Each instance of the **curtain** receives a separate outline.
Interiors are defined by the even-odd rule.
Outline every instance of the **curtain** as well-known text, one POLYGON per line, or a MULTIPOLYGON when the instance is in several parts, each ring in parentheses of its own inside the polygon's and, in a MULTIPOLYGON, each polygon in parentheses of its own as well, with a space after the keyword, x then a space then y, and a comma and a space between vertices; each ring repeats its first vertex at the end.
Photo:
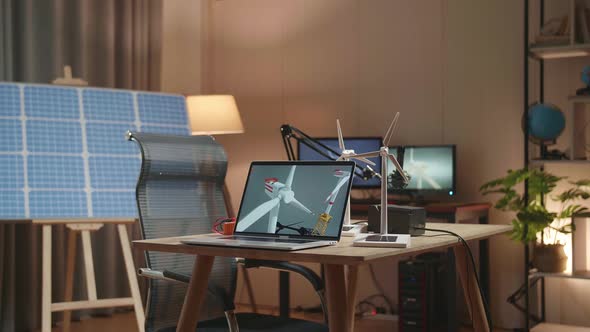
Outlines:
MULTIPOLYGON (((158 91, 160 87, 161 0, 0 0, 0 81, 49 83, 55 78, 63 76, 63 67, 70 64, 74 76, 85 80, 92 86, 158 91)), ((40 329, 41 269, 41 229, 26 223, 0 220, 0 331, 31 331, 40 329)), ((129 290, 116 228, 112 226, 105 226, 92 235, 98 297, 103 298, 129 296, 129 290)), ((63 225, 53 228, 53 302, 63 301, 67 233, 63 225)), ((74 293, 74 300, 86 299, 83 265, 81 257, 81 243, 78 243, 74 293)), ((91 314, 109 314, 112 309, 74 312, 74 317, 91 314)), ((135 226, 128 233, 135 238, 139 238, 139 228, 135 226)), ((143 254, 133 252, 136 257, 136 266, 142 265, 143 254)), ((62 315, 53 313, 53 322, 59 321, 62 315)))

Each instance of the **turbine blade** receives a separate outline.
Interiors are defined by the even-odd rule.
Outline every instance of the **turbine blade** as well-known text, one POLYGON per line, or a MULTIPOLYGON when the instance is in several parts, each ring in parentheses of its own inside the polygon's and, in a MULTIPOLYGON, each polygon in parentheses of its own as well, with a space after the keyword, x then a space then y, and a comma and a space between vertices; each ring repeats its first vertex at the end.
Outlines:
POLYGON ((337 127, 338 137, 339 147, 341 150, 345 150, 345 146, 344 142, 341 128, 340 123, 338 118, 337 121, 337 127))
POLYGON ((363 157, 354 156, 351 158, 359 160, 365 163, 370 165, 375 166, 376 164, 370 160, 363 157))
POLYGON ((326 202, 335 199, 340 189, 349 179, 349 177, 344 177, 338 182, 335 188, 330 194, 325 201, 326 202))
POLYGON ((296 167, 296 165, 293 165, 291 168, 291 169, 286 182, 285 184, 287 187, 291 188, 293 180, 296 167))
POLYGON ((375 151, 373 152, 369 152, 365 153, 355 154, 355 156, 354 157, 358 159, 359 158, 370 158, 379 157, 380 155, 380 151, 375 151))
POLYGON ((386 133, 383 139, 383 142, 385 146, 388 146, 395 130, 399 116, 400 116, 400 112, 397 112, 386 133))
POLYGON ((406 183, 410 182, 409 181, 409 180, 405 173, 403 169, 397 160, 392 154, 388 154, 388 156, 391 161, 394 165, 406 183))
POLYGON ((269 221, 267 227, 267 232, 271 234, 276 232, 277 225, 278 221, 278 216, 280 205, 281 204, 276 204, 270 211, 269 217, 269 221))
POLYGON ((278 206, 280 202, 280 197, 277 197, 264 203, 260 205, 254 209, 247 215, 239 220, 236 225, 236 229, 239 231, 243 231, 249 227, 265 215, 276 206, 278 206))
POLYGON ((310 214, 313 214, 311 210, 310 210, 301 203, 295 198, 292 198, 294 199, 287 204, 292 204, 298 208, 310 214))
POLYGON ((429 176, 425 174, 422 174, 422 176, 423 180, 429 183, 434 189, 438 189, 438 190, 442 188, 440 185, 429 176))

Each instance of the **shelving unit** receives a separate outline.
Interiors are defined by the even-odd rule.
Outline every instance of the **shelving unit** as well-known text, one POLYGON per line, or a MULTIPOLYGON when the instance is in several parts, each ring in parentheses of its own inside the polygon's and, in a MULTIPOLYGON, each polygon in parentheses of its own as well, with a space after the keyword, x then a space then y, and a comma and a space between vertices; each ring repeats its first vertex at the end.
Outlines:
MULTIPOLYGON (((538 45, 533 45, 529 42, 530 0, 524 0, 524 19, 524 59, 525 63, 524 70, 524 107, 523 114, 527 114, 529 105, 536 101, 544 103, 544 65, 546 60, 568 59, 569 58, 590 56, 590 43, 577 43, 576 26, 575 0, 569 0, 569 12, 570 30, 569 43, 565 45, 548 46, 538 45), (529 93, 529 60, 535 61, 539 67, 539 100, 531 100, 529 93)), ((549 273, 539 272, 531 268, 530 250, 529 246, 525 244, 524 249, 525 262, 524 267, 524 293, 525 331, 544 332, 590 332, 590 328, 579 327, 559 324, 545 323, 545 278, 580 279, 586 280, 590 278, 590 271, 586 270, 577 271, 570 273, 549 273), (540 281, 541 288, 541 314, 540 319, 535 326, 531 326, 531 316, 529 296, 530 287, 540 281)), ((568 112, 573 112, 573 130, 569 139, 571 151, 570 160, 540 160, 531 158, 529 148, 528 117, 525 116, 524 151, 524 166, 542 167, 549 164, 563 164, 590 165, 590 154, 587 154, 585 134, 587 121, 590 121, 590 114, 585 114, 590 108, 590 96, 570 96, 568 100, 568 112), (580 140, 580 135, 584 135, 583 140, 580 140)), ((539 0, 539 16, 541 25, 545 21, 544 12, 546 0, 539 0)), ((525 183, 525 191, 524 196, 528 201, 528 187, 525 183)), ((575 217, 590 217, 590 214, 575 217)))

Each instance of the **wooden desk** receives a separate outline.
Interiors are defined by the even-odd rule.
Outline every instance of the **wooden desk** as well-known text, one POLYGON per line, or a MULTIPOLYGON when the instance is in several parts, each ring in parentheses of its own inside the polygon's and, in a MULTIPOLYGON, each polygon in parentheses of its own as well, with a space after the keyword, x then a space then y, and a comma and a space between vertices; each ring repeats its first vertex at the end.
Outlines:
MULTIPOLYGON (((351 238, 343 238, 338 245, 290 252, 241 248, 185 245, 179 242, 184 238, 190 238, 190 236, 134 241, 134 248, 140 250, 169 252, 196 255, 192 276, 186 296, 177 330, 183 332, 195 331, 201 306, 207 290, 208 279, 215 256, 226 257, 239 257, 255 259, 322 263, 325 267, 329 323, 330 331, 353 331, 354 321, 354 313, 359 265, 380 261, 399 256, 415 255, 423 252, 447 248, 454 248, 457 267, 467 303, 475 303, 472 315, 476 331, 489 331, 481 297, 470 267, 466 264, 468 260, 467 253, 455 237, 428 231, 425 236, 412 238, 411 248, 398 249, 353 247, 351 238), (349 268, 345 276, 345 266, 349 268)), ((469 225, 429 223, 427 227, 449 230, 457 233, 467 240, 479 240, 509 232, 512 227, 508 225, 469 225)))

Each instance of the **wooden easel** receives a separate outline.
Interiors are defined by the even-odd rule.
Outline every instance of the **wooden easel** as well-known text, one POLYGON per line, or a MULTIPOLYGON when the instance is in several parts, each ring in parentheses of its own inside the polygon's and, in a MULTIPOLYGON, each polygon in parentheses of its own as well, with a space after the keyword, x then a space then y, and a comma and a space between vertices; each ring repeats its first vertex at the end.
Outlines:
MULTIPOLYGON (((32 223, 42 225, 42 310, 42 332, 51 332, 52 312, 63 311, 63 332, 69 332, 71 320, 71 310, 77 310, 129 306, 134 307, 139 332, 144 332, 145 317, 128 236, 126 225, 135 223, 136 219, 100 218, 85 218, 83 219, 43 219, 33 220, 32 223), (105 224, 112 224, 117 225, 127 276, 131 292, 131 297, 122 298, 97 299, 95 275, 90 233, 99 230, 105 224), (65 225, 68 230, 68 251, 66 261, 66 273, 64 302, 52 303, 52 225, 65 225), (82 238, 82 249, 86 281, 87 301, 72 301, 77 240, 78 233, 82 238)), ((71 66, 64 66, 64 77, 55 79, 51 84, 74 86, 88 86, 87 82, 79 78, 73 78, 71 66)))
POLYGON ((33 225, 42 225, 42 332, 51 332, 51 316, 52 312, 64 311, 63 331, 70 332, 71 310, 76 310, 128 306, 133 306, 134 308, 139 331, 143 332, 145 318, 127 231, 126 225, 136 223, 135 219, 105 219, 85 218, 83 219, 44 219, 32 220, 33 225), (96 290, 95 275, 90 236, 90 232, 99 230, 106 224, 115 224, 117 227, 127 275, 131 292, 131 297, 123 298, 98 299, 96 290), (52 303, 52 225, 65 225, 68 230, 68 251, 66 261, 66 274, 64 302, 52 303), (84 265, 86 280, 87 295, 88 299, 84 301, 72 301, 73 289, 73 279, 75 267, 77 239, 79 233, 82 238, 82 251, 84 258, 84 265))

